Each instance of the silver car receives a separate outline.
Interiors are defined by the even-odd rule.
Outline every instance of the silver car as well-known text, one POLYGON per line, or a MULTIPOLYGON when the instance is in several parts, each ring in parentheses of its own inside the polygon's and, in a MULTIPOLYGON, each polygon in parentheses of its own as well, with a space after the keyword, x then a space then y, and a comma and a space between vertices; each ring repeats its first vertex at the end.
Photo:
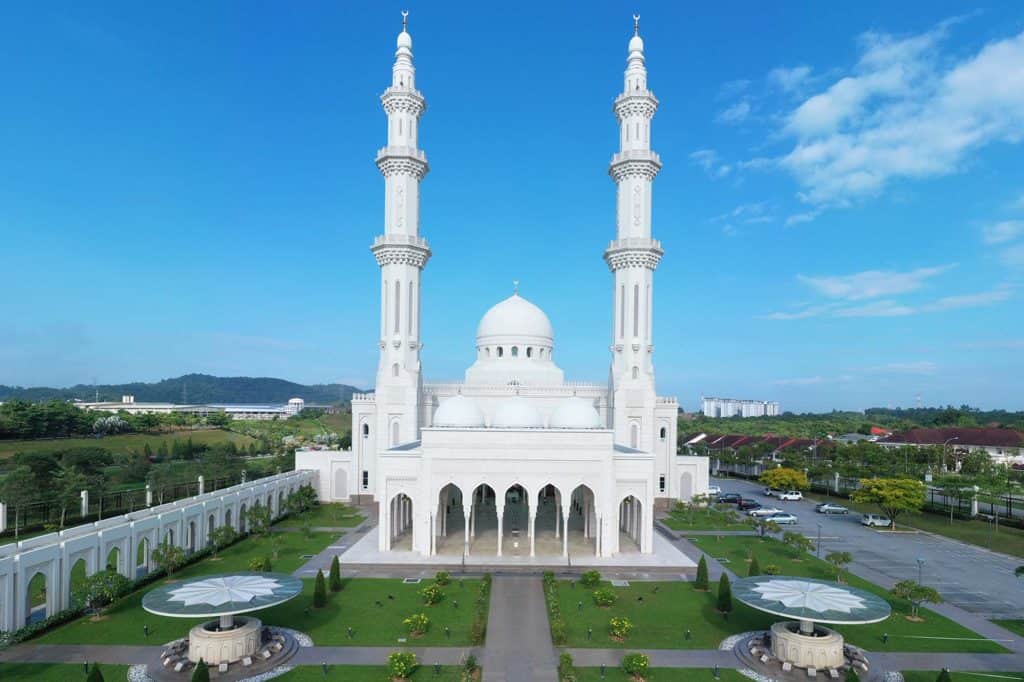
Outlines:
POLYGON ((765 520, 773 522, 780 525, 792 525, 796 524, 800 521, 795 515, 784 512, 773 514, 764 517, 765 520))

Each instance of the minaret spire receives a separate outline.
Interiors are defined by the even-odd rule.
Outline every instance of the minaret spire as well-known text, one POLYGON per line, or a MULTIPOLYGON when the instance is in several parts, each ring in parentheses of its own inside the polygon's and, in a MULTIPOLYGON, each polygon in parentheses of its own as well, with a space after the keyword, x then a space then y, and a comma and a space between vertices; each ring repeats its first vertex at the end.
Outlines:
POLYGON ((651 238, 652 182, 661 167, 660 157, 650 149, 651 123, 659 102, 648 89, 643 40, 639 33, 639 15, 634 14, 634 34, 629 41, 623 91, 616 99, 612 108, 620 125, 620 149, 613 157, 608 171, 617 186, 616 234, 604 256, 614 278, 611 383, 615 440, 647 451, 654 445, 654 425, 650 419, 656 398, 652 357, 653 275, 663 253, 660 243, 651 238))
POLYGON ((376 238, 371 249, 381 269, 381 305, 380 354, 376 386, 379 395, 389 395, 389 408, 377 414, 378 445, 389 447, 416 439, 419 434, 419 399, 421 379, 420 354, 420 285, 422 272, 431 254, 427 241, 419 236, 420 183, 429 169, 426 156, 418 147, 418 122, 426 107, 425 99, 416 88, 411 37, 407 30, 408 11, 402 11, 402 29, 397 38, 391 84, 380 97, 388 120, 387 145, 378 151, 376 162, 385 182, 384 234, 376 238))

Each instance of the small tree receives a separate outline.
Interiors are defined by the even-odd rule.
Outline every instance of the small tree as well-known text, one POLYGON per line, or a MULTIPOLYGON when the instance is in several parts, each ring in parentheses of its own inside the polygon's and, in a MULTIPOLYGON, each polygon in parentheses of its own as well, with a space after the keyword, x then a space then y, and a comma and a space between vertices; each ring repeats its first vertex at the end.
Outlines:
POLYGON ((596 570, 588 570, 580 575, 579 582, 583 587, 590 588, 596 587, 600 583, 601 577, 600 572, 596 570))
POLYGON ((271 519, 269 508, 263 505, 255 505, 247 510, 246 515, 249 527, 251 533, 265 536, 270 533, 271 519))
POLYGON ((952 678, 950 673, 947 668, 943 668, 940 672, 935 682, 952 682, 952 678))
POLYGON ((104 677, 97 663, 93 663, 86 678, 86 682, 104 682, 104 677))
POLYGON ((917 511, 923 507, 925 500, 925 487, 923 483, 914 479, 880 478, 878 479, 860 479, 861 487, 851 493, 851 500, 858 503, 867 503, 876 504, 881 510, 892 522, 895 531, 897 517, 906 511, 917 511))
POLYGON ((327 602, 326 586, 324 577, 322 570, 318 570, 315 580, 313 599, 313 608, 322 608, 326 606, 327 602))
POLYGON ((417 667, 417 659, 415 654, 410 652, 394 652, 388 656, 388 670, 391 677, 401 680, 409 679, 417 667))
POLYGON ((892 589, 891 594, 896 597, 907 600, 912 604, 912 612, 911 617, 916 619, 920 618, 918 614, 920 606, 924 603, 941 603, 943 600, 938 591, 931 587, 920 584, 912 580, 906 580, 898 582, 892 589))
POLYGON ((775 564, 767 564, 763 569, 763 573, 770 576, 779 575, 781 571, 779 566, 775 564))
POLYGON ((836 575, 837 582, 842 582, 842 572, 846 565, 852 562, 853 558, 851 553, 844 551, 834 551, 826 555, 826 561, 833 565, 836 575))
POLYGON ((209 537, 213 550, 213 555, 216 556, 219 550, 233 542, 237 534, 232 526, 224 524, 210 531, 209 537))
POLYGON ((416 636, 420 636, 429 630, 430 619, 426 614, 420 613, 418 614, 413 614, 402 621, 411 635, 416 636))
POLYGON ((795 561, 802 560, 802 555, 806 552, 811 551, 815 546, 813 541, 801 534, 796 532, 788 531, 784 533, 782 540, 784 544, 793 550, 792 554, 795 561))
POLYGON ((618 641, 624 641, 635 626, 628 618, 622 617, 612 617, 609 622, 609 632, 612 638, 618 641))
POLYGON ((194 669, 191 676, 191 682, 209 682, 210 678, 208 666, 205 661, 201 658, 194 669))
POLYGON ((434 581, 437 585, 444 587, 450 583, 450 576, 449 572, 445 571, 440 571, 435 574, 434 581))
POLYGON ((718 611, 724 614, 731 612, 733 608, 733 603, 731 591, 731 585, 727 573, 723 571, 719 582, 717 606, 718 611))
POLYGON ((647 655, 640 653, 631 653, 624 656, 622 660, 622 668, 625 673, 629 675, 637 682, 642 682, 649 671, 649 659, 647 655))
POLYGON ((25 465, 19 465, 5 477, 0 488, 0 497, 8 506, 13 508, 15 513, 14 536, 17 540, 20 526, 20 512, 29 504, 36 501, 38 487, 35 474, 31 468, 25 465))
POLYGON ((703 591, 708 591, 709 585, 708 569, 705 555, 702 554, 698 563, 696 577, 694 585, 696 590, 703 591))
POLYGON ((845 678, 845 682, 860 682, 860 678, 855 669, 851 667, 847 672, 845 678))
POLYGON ((761 574, 762 572, 757 559, 755 555, 751 560, 748 571, 748 576, 756 576, 761 574))
POLYGON ((420 590, 419 594, 423 600, 424 604, 430 606, 438 604, 442 600, 444 596, 443 590, 436 584, 430 584, 420 590))
POLYGON ((809 486, 808 476, 803 472, 795 469, 784 467, 779 467, 765 471, 759 478, 759 482, 769 487, 784 490, 806 490, 809 486))
POLYGON ((596 589, 592 594, 594 602, 597 606, 606 608, 612 606, 617 600, 617 595, 613 588, 607 587, 596 589))
POLYGON ((102 615, 103 609, 128 590, 131 583, 129 579, 112 570, 103 570, 85 578, 81 583, 76 591, 76 597, 84 604, 95 612, 97 616, 102 615))
POLYGON ((342 585, 340 571, 340 563, 336 554, 332 559, 329 575, 329 586, 331 592, 337 592, 342 590, 342 585))
POLYGON ((185 550, 181 547, 172 544, 168 542, 164 542, 153 550, 152 554, 152 558, 157 567, 163 570, 169 575, 185 564, 186 558, 185 550))

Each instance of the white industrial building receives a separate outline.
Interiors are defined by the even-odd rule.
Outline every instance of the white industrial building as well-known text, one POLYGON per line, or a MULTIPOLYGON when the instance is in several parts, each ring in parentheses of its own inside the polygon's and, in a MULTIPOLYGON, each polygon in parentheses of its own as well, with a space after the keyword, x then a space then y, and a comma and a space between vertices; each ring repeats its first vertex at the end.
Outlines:
POLYGON ((367 494, 379 504, 379 551, 406 549, 422 554, 498 555, 522 552, 521 556, 584 554, 607 558, 626 551, 652 552, 654 506, 707 491, 708 458, 676 455, 678 405, 675 398, 657 396, 653 360, 653 274, 664 252, 651 234, 652 182, 662 163, 650 147, 650 125, 659 102, 648 88, 643 43, 637 29, 629 44, 623 91, 613 103, 620 130, 620 151, 613 156, 609 172, 618 189, 617 230, 603 256, 613 279, 611 367, 608 383, 567 382, 555 361, 554 332, 546 313, 516 292, 490 308, 478 323, 474 360, 461 383, 424 383, 420 357, 421 274, 432 252, 419 232, 420 182, 429 169, 425 155, 418 147, 418 125, 426 103, 415 82, 411 36, 405 29, 399 34, 391 84, 381 97, 388 119, 387 145, 378 152, 376 162, 385 180, 384 232, 370 247, 381 270, 379 356, 375 392, 353 397, 353 449, 345 451, 298 450, 295 467, 318 471, 321 499, 344 500, 367 494))
POLYGON ((742 417, 754 417, 777 416, 781 414, 779 403, 775 401, 764 401, 727 398, 707 397, 701 396, 701 411, 704 416, 713 418, 742 417))

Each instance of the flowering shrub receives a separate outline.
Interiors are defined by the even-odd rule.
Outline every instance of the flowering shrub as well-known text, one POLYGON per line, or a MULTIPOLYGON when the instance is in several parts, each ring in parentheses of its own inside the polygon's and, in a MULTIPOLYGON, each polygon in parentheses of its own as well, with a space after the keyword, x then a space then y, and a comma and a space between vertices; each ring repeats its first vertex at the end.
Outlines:
POLYGON ((593 593, 593 597, 594 601, 597 606, 606 608, 612 606, 617 600, 617 595, 615 591, 609 587, 605 587, 595 590, 593 593))
POLYGON ((423 588, 419 593, 423 600, 424 604, 430 606, 438 604, 443 599, 444 595, 443 591, 439 585, 432 584, 423 588))
POLYGON ((579 583, 584 587, 590 588, 595 587, 600 583, 601 577, 599 571, 595 570, 589 570, 583 573, 582 573, 579 579, 579 583))
POLYGON ((649 669, 649 659, 647 655, 640 653, 631 653, 623 657, 622 662, 622 667, 623 671, 630 675, 636 680, 643 680, 649 669))
POLYGON ((410 652, 394 652, 388 656, 388 670, 392 678, 407 679, 412 675, 417 666, 417 662, 416 655, 410 652))
POLYGON ((411 615, 402 621, 403 622, 410 634, 416 636, 424 634, 429 629, 429 618, 426 614, 420 613, 411 615))
POLYGON ((634 627, 634 625, 628 618, 622 617, 612 617, 609 622, 609 631, 612 637, 619 640, 625 640, 634 627))

